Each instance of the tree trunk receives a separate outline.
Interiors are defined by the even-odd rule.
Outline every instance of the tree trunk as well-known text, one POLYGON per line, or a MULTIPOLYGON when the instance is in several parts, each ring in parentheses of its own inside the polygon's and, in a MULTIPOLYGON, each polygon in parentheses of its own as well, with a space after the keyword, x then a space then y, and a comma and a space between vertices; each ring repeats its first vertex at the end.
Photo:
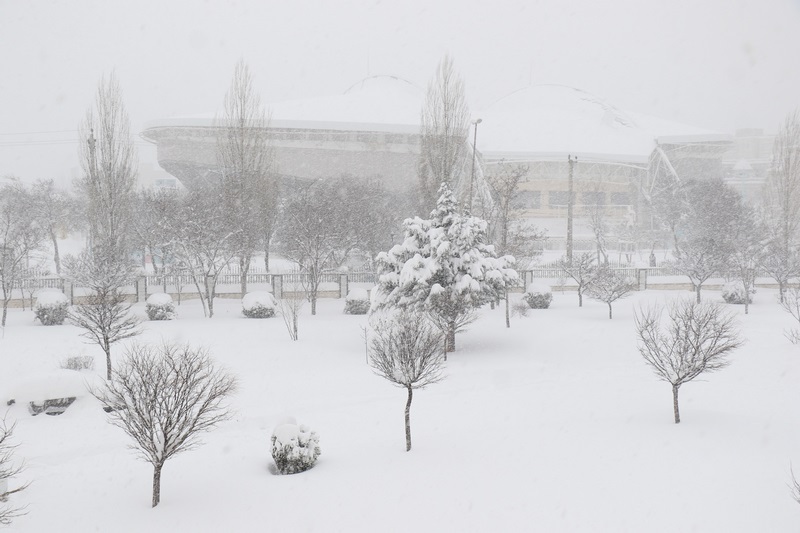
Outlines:
POLYGON ((676 424, 680 423, 680 418, 678 398, 678 390, 680 385, 672 384, 673 398, 674 420, 676 424))
POLYGON ((449 321, 447 326, 446 339, 446 352, 455 352, 455 347, 456 325, 455 321, 449 321))
POLYGON ((412 400, 413 394, 413 390, 410 386, 407 387, 408 395, 405 411, 405 425, 406 447, 407 452, 411 450, 411 439, 410 416, 410 411, 412 400))
POLYGON ((785 286, 782 280, 778 280, 779 290, 779 302, 781 303, 785 302, 784 301, 785 286))
POLYGON ((505 298, 505 317, 506 327, 510 329, 510 310, 509 297, 509 293, 510 292, 506 291, 505 298))
POLYGON ((112 375, 111 352, 111 346, 107 337, 104 337, 103 342, 103 349, 106 355, 107 371, 107 380, 111 381, 112 375))
POLYGON ((612 304, 610 303, 608 303, 609 313, 609 319, 612 319, 612 304))
POLYGON ((161 464, 155 464, 154 467, 153 477, 152 494, 152 507, 156 507, 160 501, 160 484, 161 472, 163 465, 161 464))
POLYGON ((578 290, 579 306, 580 307, 582 307, 582 291, 579 285, 578 290))
POLYGON ((53 255, 56 270, 56 274, 60 277, 61 273, 61 266, 60 257, 57 240, 57 236, 51 227, 50 232, 50 236, 53 244, 54 256, 53 255))
POLYGON ((244 298, 247 293, 247 273, 248 275, 251 259, 248 255, 248 257, 241 257, 239 262, 240 264, 240 276, 241 298, 244 298))
POLYGON ((270 247, 271 235, 271 230, 265 235, 264 252, 264 261, 265 271, 269 274, 270 264, 269 266, 270 256, 270 250, 269 252, 270 247))
POLYGON ((7 315, 7 309, 9 301, 8 299, 4 299, 3 304, 2 316, 2 320, 0 322, 0 326, 5 327, 6 323, 7 315))
POLYGON ((695 285, 696 297, 696 303, 700 304, 701 302, 701 283, 700 285, 699 283, 695 285))
POLYGON ((314 289, 312 289, 310 293, 311 307, 311 315, 314 316, 316 315, 317 292, 316 288, 315 287, 314 289))

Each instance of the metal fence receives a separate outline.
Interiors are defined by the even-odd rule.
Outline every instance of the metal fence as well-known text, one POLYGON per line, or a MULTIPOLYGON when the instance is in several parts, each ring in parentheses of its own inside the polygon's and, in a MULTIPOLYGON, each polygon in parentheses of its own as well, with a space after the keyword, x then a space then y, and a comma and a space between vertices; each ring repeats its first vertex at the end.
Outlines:
MULTIPOLYGON (((122 293, 133 296, 136 301, 141 301, 151 294, 161 292, 181 295, 190 295, 196 292, 195 281, 190 273, 182 272, 173 274, 140 276, 123 288, 122 293)), ((641 289, 645 289, 648 281, 662 288, 682 288, 689 280, 669 264, 657 267, 639 268, 622 263, 610 263, 611 268, 638 282, 641 289), (664 279, 677 276, 682 279, 664 279)), ((272 290, 285 291, 308 291, 310 276, 304 272, 271 273, 252 268, 247 277, 248 288, 263 289, 265 285, 272 290)), ((75 286, 66 280, 55 276, 40 276, 26 279, 12 289, 12 300, 30 299, 36 291, 45 288, 53 288, 61 290, 70 297, 88 294, 88 289, 75 286)), ((331 272, 323 274, 320 281, 325 285, 324 296, 344 297, 346 292, 353 284, 374 285, 379 278, 374 272, 331 272)), ((519 289, 536 280, 547 280, 555 285, 570 285, 570 278, 556 262, 541 264, 527 270, 518 272, 520 280, 514 286, 519 289)), ((220 297, 238 295, 241 277, 238 271, 224 271, 217 279, 216 292, 220 297)), ((732 273, 719 274, 716 279, 733 279, 732 273)), ((770 277, 759 271, 756 276, 762 278, 770 277)), ((202 288, 203 279, 197 280, 202 288)))

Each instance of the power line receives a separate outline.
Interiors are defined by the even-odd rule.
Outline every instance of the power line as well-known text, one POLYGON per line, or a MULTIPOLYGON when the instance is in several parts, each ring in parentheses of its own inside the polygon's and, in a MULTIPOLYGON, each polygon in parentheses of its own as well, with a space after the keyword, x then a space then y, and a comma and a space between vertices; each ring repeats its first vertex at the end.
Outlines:
POLYGON ((45 134, 56 133, 74 133, 78 130, 72 129, 74 130, 61 130, 43 131, 21 132, 0 132, 0 136, 6 136, 17 135, 21 136, 26 135, 45 134))

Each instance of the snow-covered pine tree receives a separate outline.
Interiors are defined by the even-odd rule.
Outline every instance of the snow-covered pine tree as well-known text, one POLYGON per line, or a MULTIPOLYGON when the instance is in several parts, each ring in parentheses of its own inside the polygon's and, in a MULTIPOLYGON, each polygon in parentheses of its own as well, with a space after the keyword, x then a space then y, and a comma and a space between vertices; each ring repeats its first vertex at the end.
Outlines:
POLYGON ((427 313, 445 337, 446 352, 455 351, 455 333, 474 320, 474 309, 503 295, 506 286, 519 277, 513 267, 514 260, 512 256, 497 257, 494 246, 487 244, 487 222, 481 218, 459 213, 457 204, 448 184, 442 183, 436 207, 428 220, 417 217, 404 220, 404 240, 389 251, 380 253, 377 258, 379 279, 373 304, 373 311, 387 308, 416 309, 427 313))

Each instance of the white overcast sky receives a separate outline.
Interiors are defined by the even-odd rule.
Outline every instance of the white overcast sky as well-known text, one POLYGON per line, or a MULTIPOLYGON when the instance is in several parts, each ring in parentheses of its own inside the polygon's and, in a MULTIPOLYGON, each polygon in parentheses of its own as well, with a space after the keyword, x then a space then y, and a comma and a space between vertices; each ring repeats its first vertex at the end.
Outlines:
MULTIPOLYGON (((100 76, 116 68, 136 135, 147 121, 170 116, 214 112, 220 106, 237 60, 244 57, 266 102, 340 93, 368 74, 394 74, 424 87, 444 53, 451 52, 464 79, 474 111, 530 83, 554 83, 570 85, 599 95, 619 107, 728 133, 743 127, 759 127, 773 133, 784 116, 800 105, 800 0, 479 0, 318 0, 230 0, 226 1, 136 0, 131 2, 74 0, 60 2, 0 0, 0 175, 16 175, 27 181, 47 177, 66 182, 77 167, 77 126, 91 104, 100 76)), ((136 137, 144 162, 153 161, 154 149, 136 137)))

